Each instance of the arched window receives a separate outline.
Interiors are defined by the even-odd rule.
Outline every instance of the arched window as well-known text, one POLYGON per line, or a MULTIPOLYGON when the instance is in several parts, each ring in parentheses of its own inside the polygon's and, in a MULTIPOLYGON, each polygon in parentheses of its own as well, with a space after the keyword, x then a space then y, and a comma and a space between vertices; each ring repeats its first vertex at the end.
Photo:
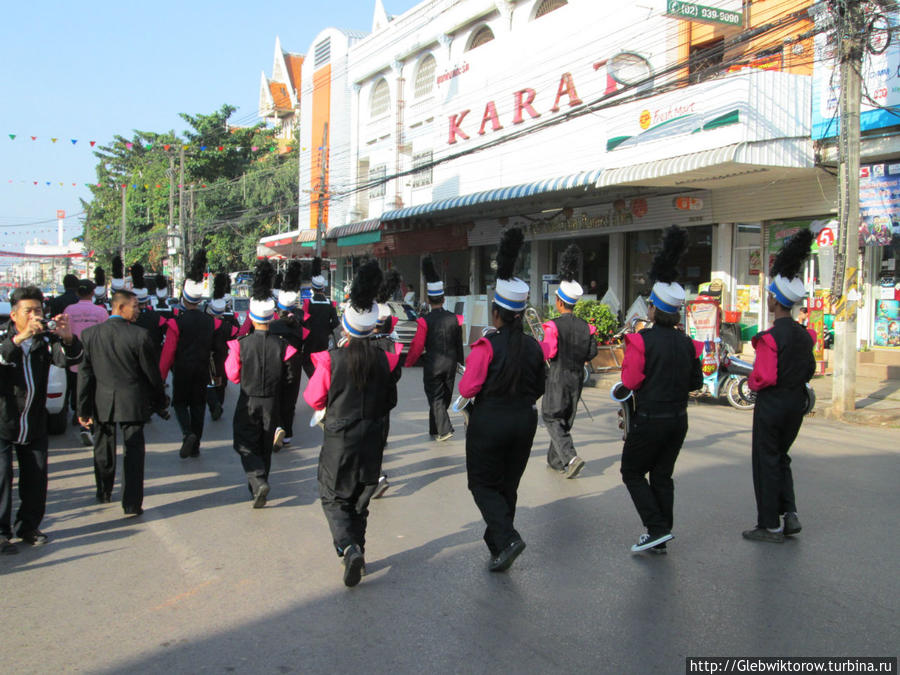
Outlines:
POLYGON ((491 29, 486 24, 476 30, 473 34, 468 47, 466 51, 474 49, 494 40, 494 35, 491 29))
POLYGON ((374 119, 382 116, 388 113, 390 109, 390 91, 386 80, 382 77, 374 86, 372 90, 370 106, 370 117, 374 119))
POLYGON ((568 0, 542 0, 535 13, 535 19, 539 18, 549 13, 566 5, 568 0))
POLYGON ((432 93, 434 87, 435 81, 436 60, 433 56, 428 55, 421 60, 416 73, 414 92, 414 97, 417 99, 424 97, 432 93))

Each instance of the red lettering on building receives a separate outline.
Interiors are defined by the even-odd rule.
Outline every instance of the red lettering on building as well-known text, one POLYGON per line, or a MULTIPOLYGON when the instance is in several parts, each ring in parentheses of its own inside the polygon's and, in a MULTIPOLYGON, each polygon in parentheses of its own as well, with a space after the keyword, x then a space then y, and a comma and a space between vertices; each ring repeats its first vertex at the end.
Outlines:
POLYGON ((503 128, 500 122, 494 101, 490 101, 486 104, 480 128, 478 132, 480 136, 485 134, 485 126, 490 121, 492 130, 497 131, 503 128))
POLYGON ((523 121, 523 112, 527 112, 533 118, 537 118, 541 115, 533 108, 532 104, 536 95, 536 90, 529 88, 525 88, 514 93, 515 98, 513 124, 521 124, 523 121))
POLYGON ((583 102, 578 96, 571 73, 568 72, 563 74, 560 80, 555 100, 553 106, 550 111, 555 113, 559 111, 559 105, 561 97, 566 95, 569 99, 569 106, 572 107, 583 104, 583 102))
POLYGON ((470 110, 467 109, 458 115, 451 115, 449 118, 449 123, 450 127, 448 144, 454 144, 457 142, 456 135, 462 140, 468 140, 469 136, 460 128, 460 126, 466 116, 469 114, 470 110))

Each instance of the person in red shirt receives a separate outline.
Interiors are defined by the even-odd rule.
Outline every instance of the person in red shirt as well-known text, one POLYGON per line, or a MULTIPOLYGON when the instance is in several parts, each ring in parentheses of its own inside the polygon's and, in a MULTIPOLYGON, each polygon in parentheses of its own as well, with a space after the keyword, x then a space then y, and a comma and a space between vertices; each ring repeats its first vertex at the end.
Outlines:
POLYGON ((809 255, 813 237, 811 231, 803 229, 789 239, 774 260, 771 272, 773 279, 768 288, 767 308, 774 316, 773 327, 758 334, 751 340, 757 355, 749 380, 749 388, 758 393, 754 409, 752 439, 752 458, 753 480, 757 506, 757 526, 742 533, 745 539, 779 544, 802 530, 797 513, 789 451, 798 434, 809 403, 807 383, 815 372, 816 364, 813 349, 816 342, 816 333, 793 320, 791 313, 793 306, 804 299, 806 290, 800 276, 803 263, 809 255))

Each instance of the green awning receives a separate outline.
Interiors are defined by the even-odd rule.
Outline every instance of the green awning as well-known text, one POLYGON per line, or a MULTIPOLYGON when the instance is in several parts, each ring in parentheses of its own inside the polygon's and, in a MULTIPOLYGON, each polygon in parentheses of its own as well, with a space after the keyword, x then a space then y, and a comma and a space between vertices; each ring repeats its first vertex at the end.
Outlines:
POLYGON ((381 239, 381 230, 376 231, 365 232, 344 237, 338 238, 337 243, 338 246, 349 246, 367 244, 379 242, 381 239))

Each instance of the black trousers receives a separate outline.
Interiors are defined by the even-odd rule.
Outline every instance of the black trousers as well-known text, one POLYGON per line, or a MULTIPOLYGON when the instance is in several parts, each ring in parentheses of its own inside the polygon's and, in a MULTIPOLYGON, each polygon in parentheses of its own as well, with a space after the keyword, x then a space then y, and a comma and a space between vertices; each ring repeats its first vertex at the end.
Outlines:
POLYGON ((66 396, 67 406, 75 413, 77 409, 76 405, 77 403, 77 372, 72 372, 71 369, 66 369, 66 381, 67 385, 66 396))
MULTIPOLYGON (((122 430, 124 451, 123 456, 124 473, 123 478, 122 504, 124 508, 137 508, 142 507, 145 453, 144 422, 124 422, 118 423, 122 430)), ((116 422, 99 422, 94 425, 95 442, 94 447, 94 470, 98 498, 112 493, 116 470, 116 422)))
POLYGON ((218 385, 207 385, 206 394, 207 405, 211 413, 218 409, 221 409, 224 405, 226 387, 225 383, 218 385))
POLYGON ((235 407, 233 422, 233 447, 239 455, 248 481, 248 486, 251 496, 262 482, 268 482, 275 430, 278 425, 279 403, 275 397, 252 397, 241 391, 235 407))
POLYGON ((753 481, 757 507, 757 526, 774 529, 780 527, 780 514, 797 511, 796 507, 790 457, 788 452, 802 425, 807 396, 803 389, 791 390, 779 390, 771 388, 758 392, 753 418, 752 443, 752 463, 753 481))
POLYGON ((547 463, 555 469, 562 470, 576 455, 576 450, 570 433, 575 421, 583 384, 583 374, 557 369, 551 370, 542 402, 542 416, 551 440, 547 455, 547 463))
POLYGON ((307 374, 307 379, 311 379, 311 378, 315 371, 315 367, 312 361, 310 353, 303 352, 301 363, 303 371, 307 374))
POLYGON ((192 370, 184 369, 173 370, 173 383, 172 406, 183 436, 194 434, 198 440, 202 438, 207 401, 207 385, 209 381, 208 365, 204 363, 204 368, 192 370))
POLYGON ((282 389, 280 402, 281 406, 280 413, 280 425, 284 428, 286 437, 293 437, 293 425, 298 397, 300 392, 303 369, 301 356, 295 356, 288 363, 288 368, 291 374, 291 381, 283 384, 282 389))
POLYGON ((5 439, 0 439, 0 535, 10 539, 14 531, 19 535, 39 528, 45 512, 48 480, 48 437, 44 436, 25 444, 18 444, 5 439), (12 458, 15 453, 19 469, 19 488, 20 506, 17 512, 13 530, 11 519, 13 496, 13 471, 12 458))
POLYGON ((423 369, 423 383, 425 392, 429 405, 429 433, 433 436, 441 436, 454 431, 448 413, 448 409, 452 403, 456 372, 455 363, 452 368, 446 371, 432 370, 427 364, 423 369))
POLYGON ((621 475, 644 525, 651 537, 670 533, 673 525, 674 484, 672 477, 674 466, 688 429, 688 415, 684 412, 670 416, 648 416, 640 414, 634 415, 623 449, 621 461, 621 475), (646 477, 649 472, 649 483, 646 477))
POLYGON ((330 424, 326 416, 324 440, 319 459, 318 474, 319 491, 323 510, 329 525, 336 551, 340 557, 348 546, 356 543, 364 552, 369 503, 377 485, 383 456, 383 418, 371 420, 338 420, 330 424))
POLYGON ((533 405, 488 401, 481 401, 473 407, 466 430, 466 465, 469 488, 486 524, 483 538, 493 556, 514 541, 521 538, 514 526, 518 487, 529 457, 537 424, 537 413, 533 405))

